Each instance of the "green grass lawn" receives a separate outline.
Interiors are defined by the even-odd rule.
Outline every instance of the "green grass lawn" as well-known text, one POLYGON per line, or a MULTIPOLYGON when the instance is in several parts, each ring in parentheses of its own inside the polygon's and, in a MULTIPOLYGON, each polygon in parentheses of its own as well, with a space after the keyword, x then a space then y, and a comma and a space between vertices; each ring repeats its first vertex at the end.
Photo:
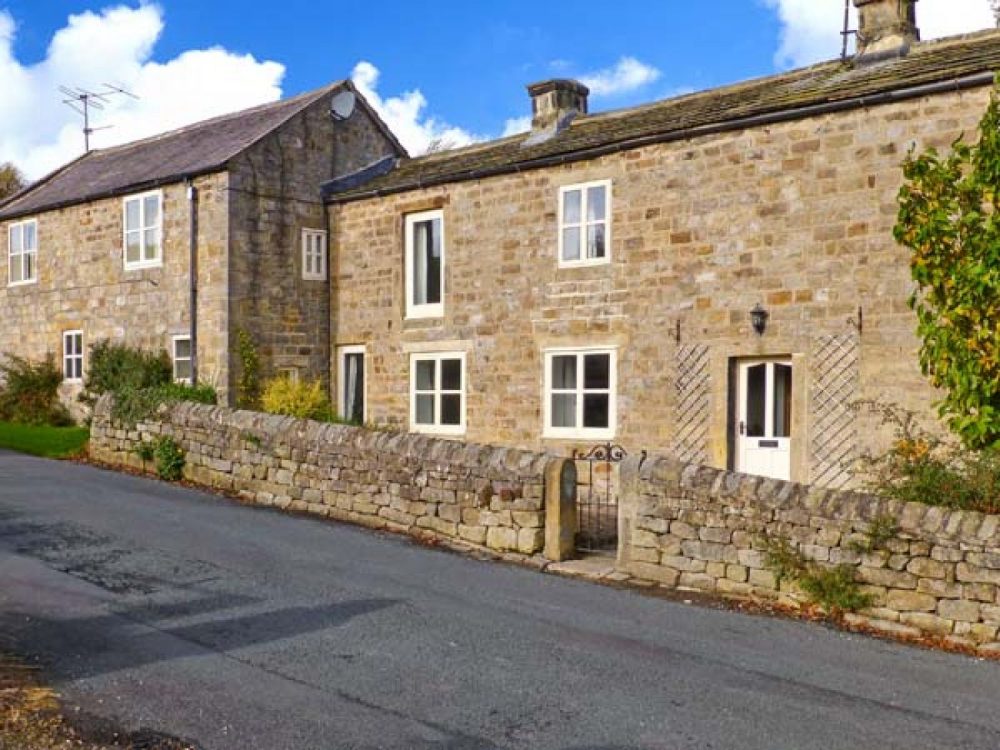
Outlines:
POLYGON ((0 448, 48 458, 63 458, 80 453, 86 444, 89 437, 89 429, 84 427, 61 427, 39 426, 0 422, 0 448))

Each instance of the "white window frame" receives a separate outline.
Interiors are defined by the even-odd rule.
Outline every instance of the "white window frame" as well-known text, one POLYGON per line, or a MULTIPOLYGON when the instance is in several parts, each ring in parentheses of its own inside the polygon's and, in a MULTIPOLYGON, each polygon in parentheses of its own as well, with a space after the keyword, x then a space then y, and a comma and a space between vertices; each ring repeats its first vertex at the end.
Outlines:
POLYGON ((327 259, 328 254, 327 247, 328 231, 316 229, 302 229, 302 280, 323 281, 327 280, 327 270, 328 266, 327 259))
POLYGON ((180 378, 177 374, 177 361, 187 361, 189 365, 193 365, 194 355, 193 347, 188 357, 178 357, 177 352, 177 345, 179 341, 186 341, 191 344, 191 334, 178 334, 171 337, 171 349, 172 373, 174 382, 188 384, 192 382, 191 378, 180 378))
POLYGON ((337 408, 339 417, 345 417, 346 411, 346 395, 345 390, 346 378, 345 355, 356 354, 362 354, 363 371, 362 376, 363 387, 362 391, 363 407, 362 422, 367 423, 368 417, 368 359, 365 345, 348 345, 337 347, 337 408))
POLYGON ((277 370, 278 377, 285 378, 292 384, 299 384, 301 377, 300 372, 300 368, 293 366, 286 366, 284 367, 279 367, 277 370))
POLYGON ((406 315, 407 319, 439 318, 444 316, 444 307, 446 291, 446 237, 444 213, 441 209, 406 214, 404 225, 405 272, 404 276, 406 315), (440 223, 441 261, 440 266, 440 281, 441 299, 440 303, 414 304, 413 286, 412 282, 414 275, 413 250, 413 228, 416 223, 438 219, 440 223))
POLYGON ((38 283, 38 223, 36 219, 29 219, 9 224, 8 229, 8 286, 14 287, 38 283), (22 277, 24 276, 24 257, 31 254, 34 258, 32 278, 23 278, 18 281, 13 281, 13 268, 15 260, 19 263, 22 277), (32 225, 34 229, 34 248, 28 253, 24 248, 24 227, 32 225), (16 256, 13 251, 13 235, 16 228, 21 232, 21 250, 16 256))
POLYGON ((124 269, 131 270, 160 267, 163 263, 164 231, 164 203, 162 189, 127 196, 123 198, 122 207, 122 248, 124 269), (128 262, 128 236, 129 232, 127 214, 128 204, 133 201, 139 201, 139 261, 133 262, 128 262), (157 229, 159 238, 157 254, 156 258, 149 260, 145 260, 145 232, 153 228, 157 229), (153 196, 157 197, 159 209, 158 214, 158 224, 149 226, 145 226, 145 199, 153 196))
POLYGON ((468 373, 466 352, 452 352, 414 353, 410 355, 410 382, 409 386, 410 406, 410 432, 447 436, 463 436, 466 431, 466 416, 468 385, 468 373), (453 394, 454 391, 441 392, 440 384, 442 368, 441 360, 456 360, 461 361, 462 388, 460 392, 460 425, 440 425, 440 405, 442 393, 453 394), (417 364, 421 361, 436 361, 435 374, 434 405, 435 424, 431 425, 418 424, 416 420, 416 382, 417 364))
POLYGON ((82 383, 85 375, 84 334, 83 330, 77 329, 71 330, 63 331, 62 336, 62 364, 63 382, 68 383, 82 383), (80 377, 66 377, 67 367, 68 362, 79 362, 79 367, 80 377), (67 353, 67 340, 79 336, 79 352, 75 352, 71 354, 67 353))
POLYGON ((543 350, 543 437, 554 439, 586 439, 611 440, 617 435, 617 394, 618 380, 617 371, 618 349, 612 346, 594 346, 590 347, 562 347, 543 350), (583 357, 595 354, 606 354, 610 357, 608 417, 608 428, 583 428, 583 397, 585 393, 605 393, 604 389, 585 389, 583 383, 584 372, 583 357), (577 359, 578 382, 574 392, 577 396, 576 413, 576 427, 552 427, 552 361, 555 356, 575 355, 577 359))
POLYGON ((583 183, 561 186, 558 193, 558 264, 560 268, 569 268, 602 265, 611 263, 612 247, 612 223, 613 207, 611 178, 583 183), (581 191, 581 222, 577 225, 581 230, 581 257, 585 253, 587 241, 587 228, 589 224, 597 224, 602 222, 587 222, 587 190, 596 187, 605 187, 606 216, 603 222, 605 229, 605 256, 600 258, 590 258, 582 257, 577 260, 564 260, 564 210, 566 193, 573 191, 581 191))

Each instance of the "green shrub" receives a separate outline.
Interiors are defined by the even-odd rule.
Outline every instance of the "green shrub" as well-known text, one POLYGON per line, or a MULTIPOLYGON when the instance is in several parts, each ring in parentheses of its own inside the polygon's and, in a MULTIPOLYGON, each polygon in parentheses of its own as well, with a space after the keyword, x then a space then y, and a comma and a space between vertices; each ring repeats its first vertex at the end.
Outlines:
POLYGON ((217 403, 217 394, 212 386, 205 385, 191 386, 173 382, 172 365, 167 351, 156 352, 104 340, 91 345, 85 389, 79 400, 92 406, 103 393, 112 393, 115 397, 112 419, 129 427, 153 416, 160 404, 186 401, 213 404, 217 403))
POLYGON ((320 381, 298 382, 286 377, 278 377, 266 382, 261 404, 265 412, 321 421, 331 421, 333 417, 329 401, 320 381))
POLYGON ((64 405, 59 401, 58 388, 64 379, 51 354, 37 362, 13 355, 8 355, 6 361, 0 365, 0 420, 25 424, 63 426, 71 425, 73 421, 64 405))
POLYGON ((176 481, 182 478, 185 464, 185 456, 183 451, 172 437, 161 437, 154 442, 153 453, 157 475, 162 479, 168 481, 176 481))
POLYGON ((254 410, 260 408, 261 388, 259 369, 259 357, 255 343, 249 333, 240 328, 237 332, 237 352, 240 363, 240 369, 236 389, 236 403, 239 408, 254 410))
POLYGON ((156 447, 154 442, 146 441, 142 441, 133 449, 138 458, 145 464, 154 460, 156 447))
POLYGON ((978 450, 967 448, 956 441, 947 441, 919 427, 914 413, 893 405, 866 401, 855 404, 856 408, 867 406, 878 413, 883 424, 894 428, 893 445, 883 454, 862 456, 861 475, 866 489, 881 496, 906 502, 916 502, 955 509, 972 510, 988 513, 1000 513, 1000 449, 994 447, 978 450))
POLYGON ((863 542, 855 542, 850 546, 855 552, 870 553, 877 551, 884 550, 888 541, 896 536, 899 531, 898 523, 893 516, 885 514, 877 517, 870 523, 863 542))
POLYGON ((114 392, 115 400, 112 410, 112 418, 117 422, 127 426, 132 426, 154 416, 160 405, 185 401, 190 401, 213 405, 217 403, 217 393, 213 387, 206 385, 192 386, 171 382, 160 386, 138 389, 125 388, 114 392))
POLYGON ((828 613, 837 614, 844 612, 853 612, 871 607, 874 601, 873 596, 860 590, 860 586, 856 578, 856 568, 850 565, 844 564, 833 567, 825 567, 817 565, 810 565, 806 573, 798 579, 798 584, 809 597, 812 602, 820 606, 828 613))
POLYGON ((764 552, 765 563, 775 574, 779 583, 786 579, 795 582, 807 596, 810 602, 819 606, 828 613, 836 616, 843 612, 853 612, 873 606, 873 597, 861 591, 854 566, 844 564, 833 567, 827 567, 808 559, 787 538, 764 535, 759 542, 764 552))
POLYGON ((127 391, 135 391, 167 385, 172 382, 172 364, 167 351, 154 352, 101 339, 90 347, 84 392, 80 396, 81 401, 92 406, 102 394, 110 392, 117 394, 127 391))

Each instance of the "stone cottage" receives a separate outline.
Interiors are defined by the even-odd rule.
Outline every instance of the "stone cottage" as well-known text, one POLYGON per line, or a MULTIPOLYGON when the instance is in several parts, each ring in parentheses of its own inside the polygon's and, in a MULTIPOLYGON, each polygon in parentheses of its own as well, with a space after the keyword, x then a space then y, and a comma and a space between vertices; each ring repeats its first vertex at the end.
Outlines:
POLYGON ((389 157, 405 157, 405 150, 349 82, 344 81, 289 99, 227 115, 122 146, 90 152, 49 175, 0 206, 0 252, 5 260, 0 276, 0 351, 37 359, 50 353, 60 359, 66 379, 65 396, 72 397, 86 373, 89 345, 106 338, 152 349, 168 349, 177 379, 215 383, 224 399, 231 399, 237 371, 236 332, 247 330, 258 348, 263 376, 280 372, 327 380, 329 353, 329 303, 326 208, 321 197, 321 184, 389 157))
POLYGON ((588 89, 574 81, 552 80, 528 87, 534 112, 531 133, 393 163, 327 184, 331 232, 332 368, 340 408, 378 423, 474 441, 563 452, 609 441, 718 467, 830 486, 849 484, 853 459, 884 441, 871 414, 850 409, 860 399, 892 402, 930 414, 934 395, 918 369, 907 252, 892 241, 903 159, 909 148, 946 147, 962 133, 974 136, 1000 62, 1000 32, 990 31, 920 44, 912 0, 853 0, 860 13, 857 53, 846 59, 620 111, 588 115, 588 89))

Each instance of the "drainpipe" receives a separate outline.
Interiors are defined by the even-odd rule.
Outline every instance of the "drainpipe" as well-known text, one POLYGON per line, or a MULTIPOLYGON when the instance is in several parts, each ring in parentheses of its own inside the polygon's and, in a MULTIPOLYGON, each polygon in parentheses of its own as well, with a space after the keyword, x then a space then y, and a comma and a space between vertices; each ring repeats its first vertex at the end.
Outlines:
POLYGON ((198 193, 197 189, 189 179, 187 185, 187 195, 189 207, 189 296, 190 343, 191 349, 191 379, 192 385, 198 385, 198 280, 197 221, 198 193))

